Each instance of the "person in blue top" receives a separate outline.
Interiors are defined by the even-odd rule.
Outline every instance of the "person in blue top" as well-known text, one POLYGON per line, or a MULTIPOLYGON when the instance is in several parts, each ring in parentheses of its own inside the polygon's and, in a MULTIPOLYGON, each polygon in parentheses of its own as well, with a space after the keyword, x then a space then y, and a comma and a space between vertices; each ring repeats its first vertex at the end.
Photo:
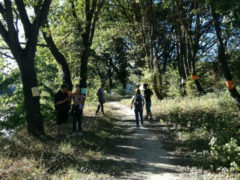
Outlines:
POLYGON ((97 94, 99 102, 99 103, 98 107, 96 111, 96 115, 97 115, 100 109, 101 106, 102 115, 103 114, 104 116, 104 105, 105 101, 104 94, 104 84, 101 84, 101 88, 98 89, 97 94))

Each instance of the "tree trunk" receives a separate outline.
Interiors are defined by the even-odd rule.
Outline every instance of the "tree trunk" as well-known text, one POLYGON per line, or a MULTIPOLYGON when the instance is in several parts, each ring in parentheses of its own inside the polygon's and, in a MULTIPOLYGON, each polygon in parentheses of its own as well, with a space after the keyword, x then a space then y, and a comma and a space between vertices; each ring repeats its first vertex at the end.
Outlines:
MULTIPOLYGON (((224 76, 227 81, 232 81, 232 76, 230 71, 227 65, 226 57, 225 53, 225 49, 222 38, 220 25, 219 22, 219 18, 213 7, 211 7, 211 10, 213 21, 217 36, 218 48, 218 58, 220 62, 222 71, 224 76)), ((235 104, 240 108, 240 96, 238 92, 234 86, 232 89, 229 89, 230 94, 233 99, 235 104)))
MULTIPOLYGON (((49 35, 46 31, 42 30, 43 36, 52 54, 56 60, 61 66, 63 74, 63 83, 68 85, 68 89, 71 90, 72 90, 73 86, 71 79, 71 75, 68 64, 65 58, 57 48, 55 44, 51 35, 51 32, 49 35)), ((46 28, 49 29, 49 27, 48 23, 45 23, 44 27, 48 27, 46 28)))
POLYGON ((42 23, 46 20, 49 9, 52 0, 46 0, 37 3, 34 7, 35 12, 35 17, 31 17, 35 20, 31 23, 23 0, 15 0, 16 10, 12 5, 12 1, 4 1, 4 6, 0 3, 1 14, 4 18, 5 22, 0 21, 0 33, 6 43, 10 49, 12 53, 18 64, 21 74, 23 86, 25 113, 27 125, 28 132, 34 135, 38 135, 44 133, 43 123, 42 118, 40 111, 40 98, 36 74, 34 66, 34 60, 36 48, 37 41, 39 33, 39 29, 42 23), (21 47, 21 43, 19 41, 19 33, 14 20, 13 11, 16 14, 18 14, 22 23, 26 41, 26 47, 24 48, 21 47))
POLYGON ((85 50, 84 48, 81 58, 80 74, 80 87, 83 88, 87 88, 87 79, 88 65, 87 67, 88 63, 89 53, 89 48, 85 46, 85 50))
POLYGON ((189 67, 189 63, 187 55, 187 49, 186 38, 186 34, 185 36, 184 32, 182 32, 182 36, 184 37, 180 38, 181 52, 183 59, 184 64, 184 68, 186 76, 189 76, 190 74, 189 67))
MULTIPOLYGON (((189 46, 188 54, 189 62, 191 62, 192 76, 197 76, 197 75, 195 63, 195 59, 192 54, 192 52, 190 48, 191 47, 190 44, 188 44, 189 46)), ((204 94, 206 93, 202 87, 198 78, 198 76, 197 79, 194 79, 194 82, 197 89, 199 93, 204 94)))
POLYGON ((33 96, 32 89, 34 87, 38 88, 38 86, 36 74, 34 66, 34 56, 30 55, 26 52, 26 53, 22 54, 21 59, 17 59, 21 73, 21 76, 23 85, 24 101, 25 111, 25 115, 27 123, 27 129, 30 134, 37 135, 43 133, 44 133, 43 122, 42 117, 40 111, 40 95, 33 96))
POLYGON ((159 100, 162 100, 163 98, 163 96, 162 96, 160 91, 158 87, 158 85, 157 78, 158 80, 157 75, 155 72, 153 75, 153 88, 156 95, 159 100))
POLYGON ((180 47, 179 49, 179 44, 177 42, 177 57, 178 65, 178 69, 181 79, 181 84, 180 89, 181 87, 184 97, 187 93, 186 90, 186 80, 187 80, 184 68, 183 61, 183 57, 181 53, 181 50, 178 50, 181 49, 181 44, 180 47))

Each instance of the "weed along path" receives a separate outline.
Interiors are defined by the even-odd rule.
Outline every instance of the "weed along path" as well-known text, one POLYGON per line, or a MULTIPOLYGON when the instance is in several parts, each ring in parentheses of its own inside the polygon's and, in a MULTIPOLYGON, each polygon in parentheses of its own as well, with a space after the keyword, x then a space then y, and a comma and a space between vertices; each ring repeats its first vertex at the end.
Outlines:
POLYGON ((131 162, 135 166, 133 171, 129 174, 125 176, 119 177, 119 179, 154 179, 159 180, 184 179, 193 179, 195 178, 190 178, 189 174, 183 171, 183 168, 174 164, 174 158, 176 161, 176 156, 170 152, 164 150, 162 146, 161 141, 158 136, 153 133, 148 127, 149 122, 144 120, 144 127, 136 128, 134 113, 130 108, 119 104, 115 102, 105 104, 112 109, 113 114, 117 116, 120 120, 116 123, 125 131, 125 137, 122 137, 120 142, 116 145, 119 153, 119 158, 122 162, 130 164, 131 162))

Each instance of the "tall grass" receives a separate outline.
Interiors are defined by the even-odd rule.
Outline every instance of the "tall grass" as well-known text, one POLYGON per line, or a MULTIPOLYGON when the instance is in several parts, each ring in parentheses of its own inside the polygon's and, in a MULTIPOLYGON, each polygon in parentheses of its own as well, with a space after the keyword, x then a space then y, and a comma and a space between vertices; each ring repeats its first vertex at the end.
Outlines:
MULTIPOLYGON (((196 97, 190 96, 175 98, 167 98, 163 100, 159 100, 155 97, 152 98, 152 111, 156 121, 167 126, 170 141, 176 150, 178 150, 183 153, 188 159, 190 165, 214 171, 226 171, 232 173, 240 173, 240 114, 239 110, 230 97, 228 92, 223 91, 216 93, 209 93, 205 95, 196 97)), ((120 101, 121 103, 129 106, 131 101, 130 99, 125 99, 120 101)))
POLYGON ((240 125, 239 120, 240 114, 239 110, 233 102, 228 93, 224 91, 225 92, 214 93, 210 93, 206 95, 197 97, 187 97, 175 99, 165 99, 159 102, 157 99, 153 99, 153 104, 152 108, 154 113, 157 117, 158 121, 167 123, 169 126, 169 133, 171 133, 171 137, 174 137, 179 147, 175 148, 181 150, 191 158, 193 164, 197 166, 215 171, 220 170, 225 170, 229 172, 240 172, 240 125))

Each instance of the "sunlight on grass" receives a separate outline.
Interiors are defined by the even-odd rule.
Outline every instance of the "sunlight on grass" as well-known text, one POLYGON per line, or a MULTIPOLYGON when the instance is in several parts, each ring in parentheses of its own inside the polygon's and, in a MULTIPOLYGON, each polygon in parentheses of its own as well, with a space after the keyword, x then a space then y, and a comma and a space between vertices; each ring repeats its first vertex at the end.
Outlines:
POLYGON ((66 141, 62 142, 59 146, 58 151, 64 154, 69 154, 74 155, 75 150, 72 146, 70 142, 64 142, 66 141))

